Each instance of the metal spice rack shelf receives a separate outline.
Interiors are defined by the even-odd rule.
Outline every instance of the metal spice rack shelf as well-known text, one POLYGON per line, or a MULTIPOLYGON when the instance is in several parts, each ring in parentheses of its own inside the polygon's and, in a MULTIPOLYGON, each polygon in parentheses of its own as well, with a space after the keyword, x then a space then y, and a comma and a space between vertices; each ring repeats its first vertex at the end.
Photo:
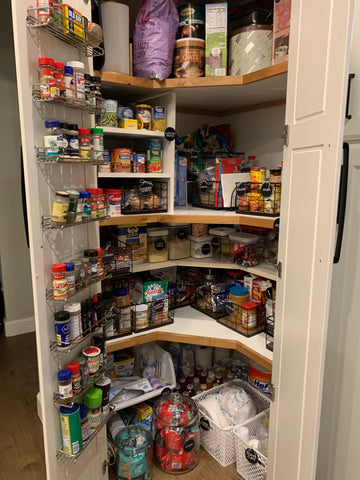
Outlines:
MULTIPOLYGON (((109 219, 111 217, 104 215, 97 217, 92 217, 88 218, 82 217, 82 220, 77 222, 68 223, 61 221, 56 222, 52 220, 53 216, 47 215, 49 216, 42 216, 42 227, 43 231, 54 230, 61 230, 65 228, 76 226, 89 223, 95 222, 101 220, 109 219)), ((100 211, 104 212, 105 209, 101 209, 100 211)))
POLYGON ((78 50, 82 52, 88 57, 92 57, 99 56, 104 54, 104 50, 101 46, 93 47, 88 40, 83 38, 71 31, 64 24, 64 19, 67 20, 61 13, 57 13, 58 21, 55 20, 53 16, 49 16, 46 22, 39 22, 38 15, 39 10, 44 10, 44 8, 37 7, 27 8, 26 15, 26 26, 30 29, 45 31, 53 36, 66 43, 77 48, 78 50))
POLYGON ((93 105, 89 103, 84 100, 79 100, 56 94, 51 95, 44 97, 41 94, 42 84, 34 84, 32 87, 32 97, 34 102, 41 104, 47 103, 63 105, 72 108, 83 111, 87 113, 94 114, 102 114, 105 110, 102 106, 98 105, 93 105))
MULTIPOLYGON (((67 164, 90 165, 102 165, 108 163, 102 159, 98 160, 95 158, 99 156, 104 152, 91 149, 91 159, 86 159, 82 157, 69 155, 62 153, 63 152, 57 153, 54 149, 50 148, 40 147, 36 147, 36 154, 37 162, 42 165, 54 164, 61 163, 67 164)), ((55 148, 58 150, 61 148, 55 148)))
POLYGON ((70 295, 63 299, 54 299, 53 296, 53 289, 49 288, 46 292, 46 300, 49 302, 53 302, 57 304, 60 304, 68 302, 69 300, 79 293, 84 291, 89 288, 106 279, 111 278, 109 275, 109 277, 104 275, 102 278, 95 278, 90 280, 88 284, 84 286, 77 289, 76 290, 74 294, 70 295))

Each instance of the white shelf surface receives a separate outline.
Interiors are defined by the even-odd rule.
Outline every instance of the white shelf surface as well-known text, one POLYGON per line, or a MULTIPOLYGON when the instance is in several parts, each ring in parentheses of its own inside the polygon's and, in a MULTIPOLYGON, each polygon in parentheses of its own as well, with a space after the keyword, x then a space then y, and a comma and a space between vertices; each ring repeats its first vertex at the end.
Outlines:
POLYGON ((250 215, 245 212, 242 214, 238 214, 234 211, 229 210, 213 209, 202 208, 190 206, 185 207, 174 207, 174 215, 180 215, 178 216, 187 215, 198 215, 205 216, 205 215, 209 216, 234 217, 239 218, 237 217, 245 216, 261 220, 273 220, 278 217, 272 217, 264 215, 250 215))
POLYGON ((154 131, 145 129, 137 130, 113 127, 105 127, 104 125, 103 130, 104 134, 110 136, 133 137, 156 138, 164 138, 165 136, 164 132, 160 131, 154 131))
POLYGON ((101 178, 123 178, 121 179, 130 178, 151 178, 155 180, 158 179, 169 179, 173 177, 169 174, 160 172, 158 173, 143 173, 121 172, 98 172, 98 177, 101 178))
POLYGON ((158 333, 164 333, 169 335, 169 339, 171 342, 171 335, 182 336, 185 343, 191 339, 192 344, 196 344, 196 337, 199 337, 199 344, 203 344, 201 338, 212 340, 217 344, 221 344, 222 341, 227 342, 237 342, 242 344, 244 352, 249 358, 253 358, 260 363, 265 363, 268 365, 272 363, 273 353, 266 348, 265 343, 265 333, 261 333, 248 338, 218 323, 210 317, 189 306, 175 310, 174 323, 141 333, 135 333, 130 337, 117 338, 106 342, 107 346, 115 345, 121 350, 122 340, 128 344, 134 338, 134 344, 137 343, 135 338, 141 336, 145 337, 141 343, 146 343, 146 337, 158 333), (260 361, 263 357, 263 362, 260 361))
POLYGON ((177 266, 193 267, 208 268, 216 268, 234 270, 240 270, 275 281, 277 280, 277 274, 275 268, 271 265, 265 263, 261 263, 254 267, 247 267, 231 263, 227 263, 216 261, 211 258, 199 259, 189 257, 189 258, 152 263, 147 262, 142 264, 134 264, 132 270, 135 273, 154 269, 174 267, 177 266))

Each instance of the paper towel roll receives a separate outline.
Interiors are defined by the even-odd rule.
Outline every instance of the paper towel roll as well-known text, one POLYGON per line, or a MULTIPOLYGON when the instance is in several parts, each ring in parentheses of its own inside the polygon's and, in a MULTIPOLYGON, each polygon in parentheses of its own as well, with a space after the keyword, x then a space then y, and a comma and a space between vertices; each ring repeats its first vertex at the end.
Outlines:
POLYGON ((130 73, 129 46, 129 7, 126 5, 112 1, 101 2, 101 12, 105 51, 105 63, 103 69, 105 71, 114 71, 128 74, 130 73))
POLYGON ((195 349, 195 366, 200 366, 204 369, 206 370, 211 368, 213 364, 213 347, 201 346, 196 346, 195 349))

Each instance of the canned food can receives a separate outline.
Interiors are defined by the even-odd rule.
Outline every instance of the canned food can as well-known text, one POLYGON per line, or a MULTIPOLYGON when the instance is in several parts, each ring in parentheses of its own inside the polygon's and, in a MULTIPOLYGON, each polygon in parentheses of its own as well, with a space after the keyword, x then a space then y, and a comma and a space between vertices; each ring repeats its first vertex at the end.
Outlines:
POLYGON ((175 44, 174 63, 174 76, 178 78, 199 77, 204 76, 205 68, 205 40, 194 38, 182 38, 184 39, 177 40, 175 44))
POLYGON ((162 172, 162 145, 161 140, 153 139, 155 140, 148 140, 147 161, 147 172, 162 172))
POLYGON ((79 453, 83 445, 81 429, 80 414, 80 408, 78 404, 74 403, 72 407, 60 407, 60 413, 59 413, 61 429, 62 439, 63 445, 62 450, 66 453, 70 455, 75 455, 79 453))
POLYGON ((144 173, 145 171, 145 160, 146 162, 145 154, 141 154, 134 154, 133 157, 133 173, 144 173))
POLYGON ((151 129, 154 131, 165 131, 166 125, 166 110, 164 107, 158 106, 154 106, 152 109, 152 120, 151 129))

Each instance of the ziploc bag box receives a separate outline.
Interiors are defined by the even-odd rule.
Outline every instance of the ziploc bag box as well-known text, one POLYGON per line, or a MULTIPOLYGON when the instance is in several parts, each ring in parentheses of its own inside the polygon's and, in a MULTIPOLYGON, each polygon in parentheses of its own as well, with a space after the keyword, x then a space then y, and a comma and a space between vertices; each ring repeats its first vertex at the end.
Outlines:
POLYGON ((175 206, 186 206, 187 178, 187 157, 176 156, 175 160, 176 162, 176 193, 175 206))
POLYGON ((288 61, 290 27, 291 5, 291 0, 274 0, 273 25, 273 38, 272 61, 273 65, 281 62, 288 61))
POLYGON ((218 3, 214 4, 206 4, 205 31, 205 38, 206 42, 205 53, 206 61, 205 72, 205 76, 226 76, 227 72, 227 3, 218 3))

